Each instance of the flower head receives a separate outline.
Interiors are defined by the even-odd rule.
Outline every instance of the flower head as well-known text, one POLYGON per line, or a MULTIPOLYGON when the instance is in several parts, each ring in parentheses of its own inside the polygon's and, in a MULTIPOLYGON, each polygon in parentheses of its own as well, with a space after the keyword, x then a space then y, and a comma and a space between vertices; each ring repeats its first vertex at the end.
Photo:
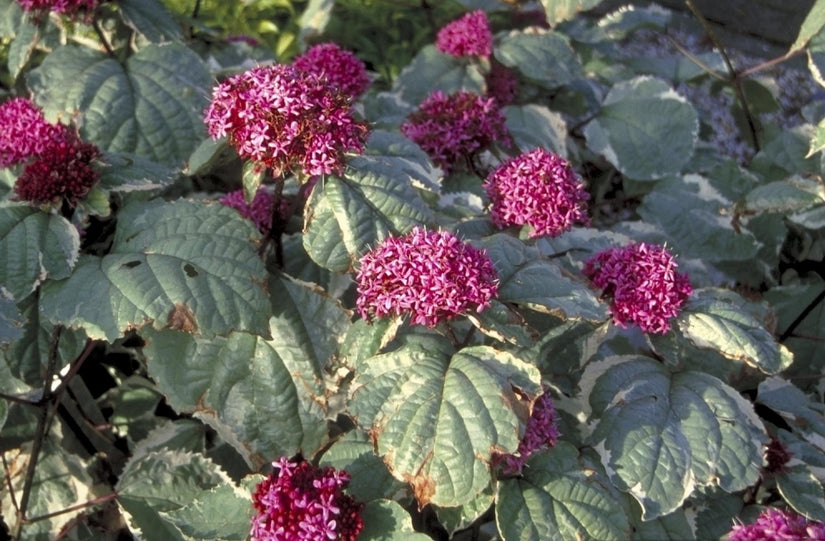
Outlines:
POLYGON ((228 193, 219 199, 220 203, 236 210, 245 218, 251 220, 256 226, 259 231, 265 235, 269 232, 271 224, 274 199, 273 193, 264 188, 259 188, 254 197, 252 203, 247 203, 243 190, 238 190, 228 193))
POLYGON ((445 25, 438 33, 436 41, 436 48, 443 53, 458 57, 467 56, 476 56, 487 59, 492 54, 493 38, 485 11, 478 10, 466 14, 460 18, 445 25))
POLYGON ((349 51, 343 50, 335 43, 330 42, 316 45, 310 48, 303 54, 296 57, 292 65, 304 72, 315 75, 323 79, 329 84, 336 87, 343 93, 354 100, 358 98, 369 88, 371 81, 364 64, 356 55, 349 51))
POLYGON ((511 475, 520 474, 525 464, 531 455, 538 450, 555 446, 557 440, 560 435, 556 422, 556 414, 553 402, 549 393, 545 391, 535 402, 522 439, 515 454, 497 453, 493 455, 493 463, 501 467, 504 474, 511 475))
POLYGON ((14 98, 0 105, 0 167, 7 167, 20 164, 41 153, 53 140, 62 138, 65 130, 60 126, 49 123, 45 118, 42 112, 33 102, 25 98, 14 98))
POLYGON ((630 323, 638 325, 643 332, 663 334, 669 331, 671 318, 676 316, 692 290, 688 277, 676 271, 677 264, 674 258, 664 247, 642 243, 637 243, 621 248, 615 248, 600 252, 586 262, 584 273, 598 287, 602 289, 605 296, 612 298, 610 308, 614 323, 623 327, 630 323))
POLYGON ((585 205, 589 196, 569 163, 561 157, 539 148, 505 162, 488 176, 484 187, 491 201, 491 217, 494 224, 500 228, 510 225, 530 225, 533 229, 530 237, 549 236, 554 237, 570 229, 574 223, 589 223, 585 205))
POLYGON ((367 135, 367 125, 354 119, 348 97, 340 91, 328 85, 320 78, 289 65, 272 65, 255 68, 227 79, 214 89, 212 100, 205 117, 209 134, 214 138, 227 137, 241 158, 253 160, 270 168, 276 176, 288 171, 302 170, 305 175, 324 175, 343 170, 346 152, 362 152, 367 135))
POLYGON ((788 471, 786 464, 789 462, 793 455, 781 441, 775 438, 771 438, 766 450, 766 460, 767 464, 764 470, 768 473, 775 473, 788 471))
POLYGON ((83 142, 73 130, 67 127, 57 125, 63 132, 62 138, 48 139, 45 147, 27 164, 15 183, 15 193, 22 200, 38 204, 58 203, 64 201, 73 207, 84 197, 99 180, 99 174, 92 164, 100 155, 100 151, 94 144, 83 142))
POLYGON ((466 158, 498 141, 509 145, 510 139, 505 124, 505 119, 495 99, 491 97, 483 97, 469 91, 459 91, 448 96, 440 91, 435 91, 422 102, 417 111, 411 114, 401 128, 404 135, 419 145, 428 155, 434 163, 449 173, 452 166, 462 158, 466 158))
POLYGON ((101 2, 101 0, 17 0, 17 2, 25 11, 30 12, 45 13, 50 11, 71 17, 80 16, 86 17, 93 13, 97 7, 101 2))
POLYGON ((727 541, 802 541, 825 540, 825 524, 810 520, 791 511, 786 511, 775 508, 768 508, 760 515, 754 523, 748 524, 736 524, 728 534, 727 541))
POLYGON ((495 99, 499 106, 502 107, 509 105, 514 101, 518 93, 518 78, 512 70, 499 62, 492 61, 489 72, 485 73, 486 95, 495 99))
POLYGON ((440 321, 450 319, 469 310, 483 311, 497 293, 497 273, 486 252, 461 241, 454 234, 444 231, 430 231, 417 227, 402 237, 389 237, 362 258, 357 277, 357 308, 364 319, 393 315, 411 314, 412 323, 435 327, 440 321))
POLYGON ((272 464, 278 471, 257 485, 253 495, 253 506, 257 513, 252 520, 251 536, 254 541, 312 541, 329 540, 354 541, 363 529, 363 523, 360 515, 364 506, 343 492, 350 479, 349 474, 330 467, 318 468, 305 461, 292 462, 284 457, 272 464))

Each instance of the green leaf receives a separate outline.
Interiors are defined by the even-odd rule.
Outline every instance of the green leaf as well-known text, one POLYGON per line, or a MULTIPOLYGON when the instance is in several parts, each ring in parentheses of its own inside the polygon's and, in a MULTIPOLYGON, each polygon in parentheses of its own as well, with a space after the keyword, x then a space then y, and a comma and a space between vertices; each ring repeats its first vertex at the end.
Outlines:
POLYGON ((181 508, 161 514, 164 519, 177 527, 187 540, 235 540, 242 541, 248 538, 253 510, 250 494, 227 484, 223 484, 200 492, 192 502, 181 508))
POLYGON ((577 80, 584 78, 584 73, 578 58, 565 37, 561 34, 551 31, 539 34, 532 34, 517 32, 510 34, 501 39, 495 50, 495 56, 503 64, 518 71, 522 76, 545 88, 555 89, 568 85, 577 80))
POLYGON ((575 17, 579 12, 591 9, 601 4, 604 0, 541 0, 541 4, 545 11, 548 22, 552 25, 575 17))
POLYGON ((205 64, 192 50, 180 44, 149 45, 133 55, 123 64, 101 52, 85 47, 63 46, 50 53, 40 66, 29 74, 28 82, 47 116, 69 118, 81 113, 80 131, 83 138, 110 152, 130 152, 163 164, 181 166, 206 135, 203 114, 212 83, 212 78, 205 64))
POLYGON ((303 43, 313 43, 323 32, 329 21, 335 4, 334 0, 309 0, 301 15, 299 21, 300 27, 299 40, 303 43))
POLYGON ((810 157, 822 150, 825 149, 825 117, 817 125, 811 138, 808 153, 806 154, 806 158, 810 157))
MULTIPOLYGON (((25 324, 21 338, 7 347, 0 347, 0 351, 12 372, 15 376, 32 385, 42 387, 45 369, 55 328, 38 306, 36 296, 32 295, 17 304, 25 324)), ((84 332, 63 328, 57 350, 56 366, 60 369, 74 361, 85 347, 87 338, 84 332)))
POLYGON ((655 180, 680 172, 692 157, 699 130, 698 116, 694 107, 663 81, 643 76, 631 80, 617 83, 606 96, 601 110, 585 129, 586 144, 591 150, 602 155, 626 176, 636 180, 655 180))
POLYGON ((266 271, 252 240, 258 235, 251 223, 233 210, 221 205, 180 200, 173 203, 158 201, 128 205, 120 212, 116 234, 109 254, 101 258, 83 255, 72 275, 64 281, 51 281, 42 290, 41 307, 52 321, 86 329, 91 337, 115 340, 128 328, 138 328, 150 323, 157 328, 167 327, 205 335, 226 334, 236 329, 268 336, 269 300, 264 287, 266 271))
POLYGON ((714 190, 706 178, 690 174, 680 178, 670 179, 657 183, 655 189, 644 197, 642 204, 637 211, 645 221, 659 225, 667 235, 673 251, 681 257, 696 258, 711 262, 726 261, 748 261, 755 258, 760 245, 753 235, 742 227, 738 232, 732 225, 728 211, 734 204, 714 190))
POLYGON ((805 440, 819 449, 820 453, 825 452, 825 405, 813 399, 796 386, 784 379, 775 376, 760 383, 756 402, 774 410, 786 421, 789 426, 805 440))
MULTIPOLYGON (((633 536, 631 538, 632 541, 682 541, 692 539, 697 539, 691 521, 686 514, 685 509, 679 509, 667 515, 650 520, 641 520, 638 510, 632 525, 633 536)), ((634 510, 638 509, 638 504, 635 504, 634 510)))
POLYGON ((518 539, 524 541, 543 541, 576 539, 627 540, 630 528, 622 507, 604 486, 607 481, 598 474, 580 463, 577 448, 563 441, 548 452, 531 457, 525 470, 524 478, 505 479, 498 484, 496 512, 496 522, 503 539, 518 539))
POLYGON ((712 349, 729 358, 743 361, 767 374, 775 374, 787 368, 792 361, 792 356, 785 346, 778 343, 770 332, 758 321, 744 309, 746 301, 732 292, 725 292, 722 296, 718 290, 704 289, 695 292, 684 307, 677 319, 679 331, 696 347, 712 349))
POLYGON ((80 244, 79 234, 74 226, 60 215, 48 214, 26 205, 10 205, 0 207, 0 279, 0 286, 4 287, 16 300, 21 300, 27 296, 46 280, 59 280, 70 275, 78 259, 80 244))
POLYGON ((0 346, 5 346, 19 339, 23 336, 23 328, 25 324, 25 320, 22 316, 18 308, 12 299, 6 297, 0 292, 0 346))
POLYGON ((371 321, 360 319, 356 320, 349 328, 339 352, 339 357, 342 363, 351 366, 357 366, 360 362, 381 352, 396 336, 397 332, 403 323, 403 318, 384 317, 371 321))
POLYGON ((578 318, 596 321, 601 321, 607 319, 605 308, 585 283, 569 276, 557 265, 551 261, 540 256, 537 250, 506 234, 496 234, 478 243, 479 247, 485 248, 499 275, 499 288, 497 300, 507 303, 514 303, 529 309, 566 318, 578 318))
POLYGON ((534 104, 528 104, 523 106, 508 106, 503 109, 506 119, 507 127, 517 147, 523 152, 538 148, 546 149, 562 157, 567 159, 567 126, 562 116, 558 113, 552 112, 545 106, 534 104))
POLYGON ((404 174, 413 186, 438 193, 441 188, 440 181, 441 171, 433 165, 426 153, 417 145, 400 133, 382 130, 373 130, 370 134, 364 154, 369 156, 380 157, 391 160, 394 167, 404 174))
POLYGON ((180 41, 184 38, 181 29, 175 18, 165 5, 157 0, 119 0, 118 7, 125 23, 152 43, 159 43, 169 41, 180 41))
POLYGON ((191 413, 211 426, 244 457, 248 464, 258 467, 280 456, 291 456, 302 450, 309 457, 324 443, 327 431, 324 408, 325 402, 323 381, 312 377, 316 368, 310 360, 296 357, 288 335, 281 335, 273 322, 273 340, 268 341, 260 337, 242 333, 234 333, 225 338, 201 339, 182 332, 166 331, 146 333, 148 344, 145 348, 150 376, 155 380, 172 408, 183 413, 191 413))
POLYGON ((765 181, 783 180, 794 175, 802 175, 809 173, 816 175, 820 174, 820 160, 815 156, 808 156, 813 129, 811 125, 802 125, 789 129, 776 130, 763 142, 761 150, 755 155, 749 166, 749 170, 759 176, 765 181))
POLYGON ((177 174, 172 168, 130 153, 107 153, 97 168, 100 175, 100 182, 97 186, 108 192, 123 193, 138 191, 159 191, 171 185, 177 174))
MULTIPOLYGON (((794 362, 789 369, 787 376, 792 377, 798 375, 807 377, 820 370, 821 362, 825 355, 825 341, 808 338, 820 336, 825 328, 825 303, 820 302, 811 310, 796 328, 793 334, 782 343, 794 353, 794 362)), ((785 333, 790 326, 825 288, 825 283, 820 278, 806 283, 800 283, 772 288, 765 293, 765 298, 775 310, 778 318, 777 329, 778 333, 785 333)))
POLYGON ((331 271, 347 271, 353 268, 359 256, 388 236, 406 233, 416 225, 431 222, 433 218, 431 211, 417 194, 404 170, 405 162, 402 158, 364 156, 352 159, 342 177, 330 176, 315 186, 309 198, 305 212, 304 247, 315 262, 331 271))
POLYGON ((663 30, 670 24, 673 12, 656 4, 645 7, 629 4, 606 15, 598 21, 598 26, 609 39, 617 41, 625 39, 635 31, 644 28, 656 30, 663 30))
MULTIPOLYGON (((173 521, 167 518, 168 514, 185 508, 194 502, 207 491, 230 484, 228 476, 203 455, 172 450, 165 450, 130 459, 127 463, 116 486, 118 501, 126 514, 127 521, 144 539, 167 539, 171 541, 183 541, 187 539, 173 521)), ((220 517, 212 517, 217 523, 221 522, 220 517)))
POLYGON ((358 541, 429 541, 431 537, 414 531, 409 513, 402 508, 395 500, 374 500, 367 503, 361 515, 364 523, 364 529, 358 537, 358 541))
POLYGON ((810 470, 806 465, 802 464, 791 467, 788 471, 780 473, 776 477, 777 488, 785 501, 797 512, 811 519, 821 522, 825 521, 825 491, 821 482, 810 470))
POLYGON ((588 396, 594 422, 590 442, 599 452, 615 487, 630 494, 641 504, 643 521, 666 515, 679 507, 698 484, 718 486, 728 492, 742 490, 757 480, 762 462, 762 444, 765 439, 764 429, 752 406, 733 389, 714 377, 700 372, 686 371, 673 374, 662 364, 652 359, 639 356, 612 357, 589 365, 582 377, 582 397, 588 396))
POLYGON ((267 171, 266 167, 253 161, 247 161, 243 163, 242 176, 242 181, 244 197, 247 203, 251 204, 254 199, 257 192, 261 185, 267 171))
POLYGON ((810 39, 821 31, 825 25, 825 0, 815 0, 808 14, 802 24, 796 39, 789 49, 789 52, 795 51, 806 46, 810 39))
POLYGON ((15 30, 15 34, 14 38, 8 47, 8 61, 7 61, 9 72, 13 80, 16 80, 31 58, 35 50, 40 38, 40 28, 28 17, 25 16, 20 18, 19 24, 15 30))
POLYGON ((439 52, 434 45, 426 45, 401 72, 394 83, 393 90, 397 92, 403 101, 413 105, 418 105, 434 91, 439 90, 448 95, 461 90, 469 91, 483 96, 485 85, 483 75, 475 66, 464 59, 458 58, 439 52))
POLYGON ((819 183, 814 180, 799 175, 795 175, 784 180, 772 182, 758 186, 748 193, 741 204, 743 212, 758 213, 762 212, 779 213, 788 213, 807 209, 813 206, 825 204, 825 188, 819 183))
POLYGON ((324 454, 320 462, 319 466, 332 466, 339 470, 345 470, 352 476, 346 491, 359 501, 370 501, 393 497, 404 490, 405 485, 393 478, 383 461, 375 454, 373 445, 368 436, 359 430, 354 430, 347 433, 333 444, 324 454))
POLYGON ((493 449, 514 452, 525 420, 519 417, 520 403, 512 387, 519 387, 532 396, 540 394, 540 375, 535 368, 508 353, 484 346, 468 347, 454 354, 450 345, 432 334, 410 340, 397 350, 370 358, 362 363, 351 388, 350 410, 359 424, 375 438, 376 448, 395 478, 410 483, 419 505, 457 506, 469 502, 490 484, 488 461, 493 449))

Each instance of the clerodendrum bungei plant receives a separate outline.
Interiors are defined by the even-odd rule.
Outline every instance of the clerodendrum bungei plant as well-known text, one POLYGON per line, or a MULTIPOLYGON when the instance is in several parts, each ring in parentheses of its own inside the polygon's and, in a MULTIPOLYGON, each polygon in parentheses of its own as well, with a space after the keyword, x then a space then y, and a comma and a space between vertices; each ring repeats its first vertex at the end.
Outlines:
POLYGON ((599 0, 371 2, 361 0, 227 3, 178 0, 40 1, 0 0, 3 95, 0 106, 0 539, 292 540, 825 539, 825 182, 825 105, 821 96, 825 0, 817 0, 786 55, 767 61, 732 54, 690 0, 682 14, 654 6, 605 10, 599 0), (804 107, 788 112, 784 69, 813 79, 804 107), (721 139, 726 117, 743 128, 721 139), (658 44, 655 58, 637 48, 643 42, 658 44))

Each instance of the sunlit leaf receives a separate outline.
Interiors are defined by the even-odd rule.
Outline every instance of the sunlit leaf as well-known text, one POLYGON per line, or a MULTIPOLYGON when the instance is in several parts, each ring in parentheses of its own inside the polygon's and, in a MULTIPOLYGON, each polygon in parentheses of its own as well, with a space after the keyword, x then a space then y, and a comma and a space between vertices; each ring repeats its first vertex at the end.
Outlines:
POLYGON ((555 89, 569 84, 584 77, 583 69, 575 53, 565 37, 561 34, 552 31, 538 34, 534 33, 513 33, 502 38, 495 50, 495 56, 503 64, 518 71, 521 75, 546 88, 555 89))
POLYGON ((461 90, 473 92, 480 95, 484 93, 484 78, 480 71, 470 63, 458 58, 442 53, 436 49, 434 45, 427 45, 421 49, 409 65, 405 67, 396 80, 393 88, 405 102, 416 106, 434 91, 439 90, 448 95, 461 90))

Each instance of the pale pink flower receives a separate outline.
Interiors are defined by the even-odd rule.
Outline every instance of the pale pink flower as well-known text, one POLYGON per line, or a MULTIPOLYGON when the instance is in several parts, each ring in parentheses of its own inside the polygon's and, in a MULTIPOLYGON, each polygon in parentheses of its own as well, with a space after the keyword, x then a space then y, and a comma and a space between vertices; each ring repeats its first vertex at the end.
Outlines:
POLYGON ((407 234, 399 237, 389 237, 362 258, 357 276, 357 307, 363 319, 410 314, 412 323, 434 327, 440 322, 469 311, 480 312, 489 306, 491 300, 497 293, 497 273, 486 252, 460 240, 454 234, 444 231, 431 231, 417 227, 407 234))
POLYGON ((588 224, 587 207, 588 193, 568 162, 559 156, 539 148, 505 162, 489 175, 484 185, 487 194, 491 201, 491 218, 494 224, 500 228, 512 225, 529 225, 533 228, 530 237, 548 236, 555 237, 568 230, 576 223, 588 224))

